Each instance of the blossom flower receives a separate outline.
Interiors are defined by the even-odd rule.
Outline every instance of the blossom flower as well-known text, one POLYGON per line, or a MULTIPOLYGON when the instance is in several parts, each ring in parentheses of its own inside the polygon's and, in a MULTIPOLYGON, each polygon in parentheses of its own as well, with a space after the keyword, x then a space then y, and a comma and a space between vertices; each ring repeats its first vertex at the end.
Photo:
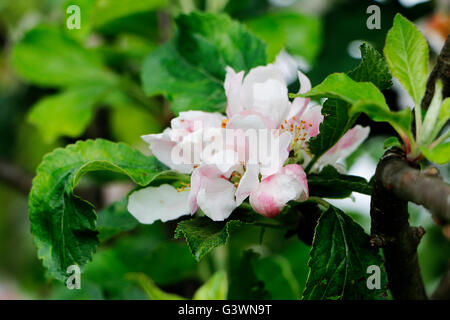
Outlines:
POLYGON ((202 139, 205 128, 220 128, 225 117, 219 113, 212 113, 200 111, 188 111, 186 112, 180 112, 179 116, 171 120, 171 127, 165 129, 161 134, 153 134, 142 136, 143 140, 150 144, 150 148, 157 159, 166 165, 171 169, 181 173, 191 173, 195 165, 200 164, 187 161, 181 163, 177 163, 174 158, 174 149, 188 151, 189 155, 185 155, 187 160, 200 159, 202 149, 195 146, 202 143, 202 139), (196 151, 200 154, 191 155, 190 151, 196 151))
MULTIPOLYGON (((165 221, 177 218, 190 213, 194 214, 199 209, 214 221, 223 221, 248 198, 250 204, 255 211, 270 219, 277 216, 289 201, 305 201, 309 195, 306 175, 301 165, 307 165, 312 156, 308 149, 309 140, 319 134, 320 126, 324 118, 321 112, 321 106, 311 103, 310 99, 300 97, 289 102, 286 76, 274 65, 255 67, 244 77, 244 71, 236 72, 228 66, 224 87, 227 98, 226 117, 220 114, 197 111, 183 112, 171 122, 171 127, 158 134, 144 136, 155 156, 173 170, 183 173, 191 174, 190 189, 177 190, 173 187, 168 185, 146 188, 133 193, 129 198, 129 210, 141 223, 151 223, 158 219, 165 221), (180 164, 173 160, 175 149, 184 153, 185 160, 194 155, 195 161, 180 164), (205 133, 212 134, 216 143, 207 154, 209 146, 204 147, 205 133), (271 148, 264 158, 259 152, 266 147, 269 141, 278 149, 271 148), (235 139, 217 144, 227 135, 232 135, 235 139), (247 135, 249 131, 258 132, 256 140, 247 135), (289 157, 292 157, 295 163, 286 164, 289 157), (192 145, 200 147, 192 149, 192 145)), ((353 152, 368 135, 369 129, 357 126, 345 134, 337 143, 316 162, 314 169, 319 170, 327 164, 336 165, 337 161, 353 152)), ((301 93, 307 93, 311 88, 311 83, 305 75, 298 71, 301 93)))

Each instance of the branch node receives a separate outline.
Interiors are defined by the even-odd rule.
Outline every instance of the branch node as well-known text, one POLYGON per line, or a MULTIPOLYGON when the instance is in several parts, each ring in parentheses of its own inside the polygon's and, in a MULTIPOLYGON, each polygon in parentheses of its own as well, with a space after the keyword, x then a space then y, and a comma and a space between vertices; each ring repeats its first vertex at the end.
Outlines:
POLYGON ((440 179, 440 172, 438 168, 433 166, 429 166, 431 167, 427 167, 423 172, 426 176, 433 177, 439 177, 440 179))

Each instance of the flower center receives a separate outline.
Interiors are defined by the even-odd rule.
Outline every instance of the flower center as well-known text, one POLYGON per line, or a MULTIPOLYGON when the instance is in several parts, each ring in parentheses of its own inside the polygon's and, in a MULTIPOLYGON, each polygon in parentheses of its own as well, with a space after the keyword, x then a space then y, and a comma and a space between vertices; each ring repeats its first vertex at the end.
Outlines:
POLYGON ((289 150, 296 152, 300 150, 300 149, 307 150, 308 146, 309 136, 309 132, 312 126, 312 123, 301 120, 298 122, 294 115, 289 121, 285 120, 283 124, 282 123, 280 127, 282 132, 288 131, 292 133, 293 137, 289 150))

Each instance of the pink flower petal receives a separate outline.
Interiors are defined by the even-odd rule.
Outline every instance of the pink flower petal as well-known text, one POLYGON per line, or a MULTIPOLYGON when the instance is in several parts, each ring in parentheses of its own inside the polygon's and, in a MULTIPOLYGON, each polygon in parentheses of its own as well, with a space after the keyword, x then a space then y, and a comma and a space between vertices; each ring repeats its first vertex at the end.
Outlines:
POLYGON ((277 173, 262 180, 257 189, 250 194, 250 203, 255 211, 269 218, 272 218, 278 215, 287 203, 292 200, 298 200, 303 201, 308 198, 309 194, 306 175, 303 170, 302 167, 296 164, 291 164, 284 167, 277 173))
POLYGON ((356 150, 359 146, 368 136, 370 131, 370 127, 363 127, 357 124, 355 127, 347 131, 341 139, 319 159, 317 165, 321 167, 328 165, 333 165, 339 160, 344 158, 348 156, 356 150))

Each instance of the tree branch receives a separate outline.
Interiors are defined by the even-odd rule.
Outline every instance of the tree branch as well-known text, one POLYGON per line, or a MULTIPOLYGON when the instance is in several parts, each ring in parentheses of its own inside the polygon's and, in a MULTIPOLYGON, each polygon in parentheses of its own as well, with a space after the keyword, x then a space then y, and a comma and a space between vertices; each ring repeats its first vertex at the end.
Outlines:
MULTIPOLYGON (((417 228, 409 226, 408 200, 397 195, 398 188, 405 185, 401 173, 416 169, 411 168, 409 163, 405 160, 403 151, 397 147, 387 151, 378 164, 375 175, 371 201, 371 244, 378 247, 382 247, 384 252, 386 269, 390 288, 395 299, 405 300, 410 299, 416 300, 427 299, 418 261, 417 248, 421 238, 425 232, 423 228, 417 228), (395 175, 396 180, 392 179, 391 175, 395 175), (389 179, 389 184, 384 180, 389 179)), ((409 179, 405 182, 412 183, 409 179)))
POLYGON ((399 198, 405 201, 410 201, 423 206, 436 218, 445 224, 450 223, 450 186, 443 181, 439 176, 439 172, 435 168, 422 172, 415 168, 411 167, 411 164, 399 157, 402 157, 398 152, 392 151, 391 154, 395 153, 398 157, 394 158, 395 161, 391 160, 388 164, 384 166, 380 176, 383 186, 391 191, 399 198))
POLYGON ((439 77, 442 81, 443 85, 442 91, 444 99, 450 95, 450 36, 448 36, 445 43, 443 48, 437 59, 437 63, 430 74, 427 81, 426 90, 425 94, 421 102, 421 106, 424 110, 428 109, 434 95, 436 82, 439 77))

